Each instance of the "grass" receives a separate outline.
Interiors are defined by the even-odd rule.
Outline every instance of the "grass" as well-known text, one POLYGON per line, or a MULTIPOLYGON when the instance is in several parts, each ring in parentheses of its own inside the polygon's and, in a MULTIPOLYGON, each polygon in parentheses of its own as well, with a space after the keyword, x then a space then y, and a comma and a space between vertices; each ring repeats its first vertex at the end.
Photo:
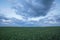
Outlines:
POLYGON ((60 27, 0 27, 0 40, 60 40, 60 27))

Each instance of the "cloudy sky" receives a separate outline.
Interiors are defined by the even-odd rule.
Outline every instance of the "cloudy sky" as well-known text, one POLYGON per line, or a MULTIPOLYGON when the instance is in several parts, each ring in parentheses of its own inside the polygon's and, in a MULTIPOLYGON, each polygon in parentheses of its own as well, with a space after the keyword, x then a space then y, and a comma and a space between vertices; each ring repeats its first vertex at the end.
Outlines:
POLYGON ((0 0, 0 26, 60 26, 60 0, 0 0))

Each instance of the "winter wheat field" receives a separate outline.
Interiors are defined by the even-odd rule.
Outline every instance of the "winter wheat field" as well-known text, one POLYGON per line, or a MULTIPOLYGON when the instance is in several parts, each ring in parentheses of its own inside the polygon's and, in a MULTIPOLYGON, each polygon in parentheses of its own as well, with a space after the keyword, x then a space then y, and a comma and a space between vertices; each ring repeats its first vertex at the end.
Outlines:
POLYGON ((0 40, 60 40, 60 0, 0 0, 0 40))

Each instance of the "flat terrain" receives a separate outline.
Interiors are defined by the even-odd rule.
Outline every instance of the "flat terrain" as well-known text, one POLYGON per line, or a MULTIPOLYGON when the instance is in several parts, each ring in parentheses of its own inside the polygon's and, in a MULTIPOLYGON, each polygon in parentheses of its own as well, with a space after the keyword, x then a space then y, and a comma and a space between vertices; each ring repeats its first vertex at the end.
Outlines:
POLYGON ((0 40, 60 40, 60 27, 0 27, 0 40))

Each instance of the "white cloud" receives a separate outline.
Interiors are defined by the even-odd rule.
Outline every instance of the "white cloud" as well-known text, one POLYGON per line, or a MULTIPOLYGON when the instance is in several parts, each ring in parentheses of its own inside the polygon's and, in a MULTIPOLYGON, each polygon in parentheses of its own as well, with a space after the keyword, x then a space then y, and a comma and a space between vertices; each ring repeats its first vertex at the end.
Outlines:
POLYGON ((3 18, 2 22, 11 22, 11 20, 4 20, 3 18))
POLYGON ((8 18, 15 18, 19 20, 23 20, 24 19, 23 16, 16 14, 15 10, 10 8, 2 8, 0 12, 0 14, 1 14, 8 18))
POLYGON ((28 21, 37 21, 37 22, 41 20, 42 19, 44 19, 44 17, 31 17, 33 18, 28 18, 28 21))
POLYGON ((0 19, 2 20, 0 21, 4 24, 8 24, 14 22, 11 20, 0 19))

